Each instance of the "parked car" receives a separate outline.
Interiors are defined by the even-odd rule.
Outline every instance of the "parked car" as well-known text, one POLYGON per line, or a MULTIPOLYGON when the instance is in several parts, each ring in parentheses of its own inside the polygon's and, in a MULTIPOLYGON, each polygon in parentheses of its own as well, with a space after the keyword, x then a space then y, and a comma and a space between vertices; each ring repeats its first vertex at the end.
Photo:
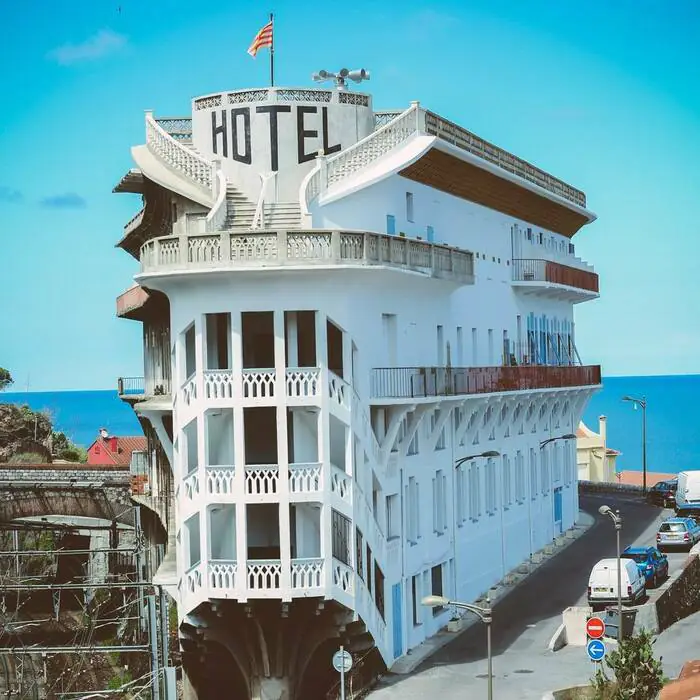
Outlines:
POLYGON ((674 517, 666 520, 662 523, 656 536, 658 550, 668 547, 682 547, 690 549, 694 545, 700 541, 700 525, 695 519, 688 517, 674 517))
POLYGON ((678 473, 678 486, 676 496, 676 512, 683 515, 692 515, 693 513, 700 517, 700 471, 684 471, 678 473))
POLYGON ((621 555, 622 558, 631 559, 635 561, 640 572, 644 576, 647 587, 652 587, 656 588, 661 581, 668 577, 669 569, 669 564, 667 556, 654 547, 634 547, 630 546, 625 549, 621 555))
MULTIPOLYGON (((588 603, 594 610, 602 608, 605 604, 617 603, 617 583, 618 573, 617 558, 602 559, 595 564, 590 573, 588 585, 588 603)), ((635 604, 644 598, 646 594, 645 579, 639 570, 635 561, 631 559, 620 559, 620 569, 622 593, 621 600, 627 604, 635 604)))
POLYGON ((650 504, 659 505, 663 507, 674 507, 676 504, 676 492, 679 481, 675 480, 660 481, 650 488, 647 493, 646 499, 650 504))

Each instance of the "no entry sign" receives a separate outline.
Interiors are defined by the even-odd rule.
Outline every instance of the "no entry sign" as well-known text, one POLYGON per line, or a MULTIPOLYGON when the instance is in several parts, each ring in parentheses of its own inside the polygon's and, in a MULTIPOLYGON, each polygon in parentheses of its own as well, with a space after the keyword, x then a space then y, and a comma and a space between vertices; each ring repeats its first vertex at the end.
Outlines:
POLYGON ((598 617, 593 617, 588 619, 586 623, 586 630, 588 637, 593 639, 597 639, 601 638, 604 634, 605 630, 605 625, 602 619, 598 617))

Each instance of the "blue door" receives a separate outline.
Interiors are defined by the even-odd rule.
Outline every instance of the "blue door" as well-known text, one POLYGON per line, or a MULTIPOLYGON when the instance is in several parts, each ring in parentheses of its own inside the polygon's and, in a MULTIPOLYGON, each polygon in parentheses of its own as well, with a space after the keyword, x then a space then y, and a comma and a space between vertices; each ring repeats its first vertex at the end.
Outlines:
POLYGON ((561 534, 562 530, 562 487, 554 488, 554 522, 555 534, 561 534))
POLYGON ((399 583, 392 586, 393 630, 393 636, 394 658, 399 658, 402 654, 402 585, 399 583))

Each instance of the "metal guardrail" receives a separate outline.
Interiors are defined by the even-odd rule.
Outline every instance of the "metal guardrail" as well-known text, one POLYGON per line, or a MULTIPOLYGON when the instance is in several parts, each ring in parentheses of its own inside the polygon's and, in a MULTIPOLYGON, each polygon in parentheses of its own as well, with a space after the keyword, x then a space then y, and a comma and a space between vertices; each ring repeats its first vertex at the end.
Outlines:
POLYGON ((602 382, 600 366, 532 366, 481 367, 417 367, 373 368, 371 376, 371 395, 373 399, 394 398, 408 398, 492 393, 502 391, 513 391, 598 385, 602 382))
POLYGON ((512 281, 536 282, 537 281, 548 282, 565 285, 596 293, 599 293, 599 279, 597 274, 589 271, 576 268, 552 261, 540 259, 512 259, 512 281))
POLYGON ((117 388, 119 396, 140 395, 145 395, 145 381, 144 377, 120 377, 117 381, 117 388))

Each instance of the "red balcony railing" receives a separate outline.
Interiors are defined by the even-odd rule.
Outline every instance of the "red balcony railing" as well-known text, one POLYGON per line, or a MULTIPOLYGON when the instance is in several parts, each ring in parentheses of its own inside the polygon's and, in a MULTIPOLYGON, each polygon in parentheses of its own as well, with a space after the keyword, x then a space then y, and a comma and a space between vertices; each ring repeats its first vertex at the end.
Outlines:
POLYGON ((596 273, 572 267, 555 262, 539 259, 514 259, 512 267, 514 281, 541 281, 561 284, 596 293, 599 293, 599 279, 596 273))
POLYGON ((149 297, 149 294, 141 286, 135 286, 130 288, 119 296, 116 301, 116 311, 118 318, 143 306, 149 297))
POLYGON ((600 366, 531 366, 520 366, 453 368, 443 367, 418 367, 376 368, 371 371, 371 395, 374 399, 397 398, 413 398, 467 394, 480 394, 504 391, 515 391, 597 385, 601 383, 600 366))

